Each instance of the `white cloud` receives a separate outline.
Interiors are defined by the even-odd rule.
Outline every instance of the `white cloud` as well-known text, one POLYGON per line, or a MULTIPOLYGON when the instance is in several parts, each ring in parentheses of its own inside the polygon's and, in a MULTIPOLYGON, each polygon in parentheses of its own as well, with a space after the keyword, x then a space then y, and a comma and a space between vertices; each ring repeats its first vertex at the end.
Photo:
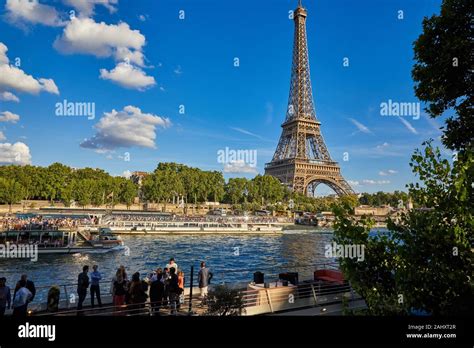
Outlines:
POLYGON ((410 132, 414 134, 418 134, 417 130, 405 119, 399 116, 398 117, 400 120, 410 132))
POLYGON ((389 147, 389 143, 385 142, 383 144, 379 145, 376 146, 377 149, 383 149, 389 147))
POLYGON ((0 122, 6 122, 15 123, 19 121, 20 120, 20 116, 9 111, 3 111, 5 112, 0 112, 0 122))
POLYGON ((89 17, 94 14, 94 10, 96 5, 101 5, 108 9, 111 14, 117 11, 116 7, 114 5, 118 5, 118 0, 63 0, 65 4, 71 6, 79 12, 81 16, 89 17))
POLYGON ((358 121, 352 118, 349 118, 349 119, 357 128, 360 132, 368 134, 372 134, 372 133, 369 128, 364 125, 358 121))
POLYGON ((5 6, 7 19, 12 23, 20 25, 24 25, 25 23, 40 24, 47 26, 61 26, 65 24, 61 19, 58 13, 54 7, 39 3, 39 0, 7 0, 5 6))
POLYGON ((386 176, 398 173, 396 170, 388 169, 390 170, 384 171, 379 171, 379 175, 382 176, 386 176))
POLYGON ((6 139, 6 137, 2 131, 0 131, 0 141, 5 141, 6 139))
POLYGON ((4 44, 1 41, 0 43, 0 64, 7 64, 9 63, 9 59, 6 52, 8 51, 8 47, 4 44))
POLYGON ((6 90, 13 89, 22 92, 33 94, 37 94, 42 91, 44 91, 55 94, 59 94, 58 88, 55 84, 54 80, 41 78, 37 80, 30 75, 27 74, 22 70, 12 65, 4 64, 0 66, 0 90, 6 90))
POLYGON ((133 51, 125 47, 118 47, 114 55, 116 60, 128 63, 132 63, 137 65, 143 67, 145 66, 144 62, 145 58, 143 53, 141 51, 135 50, 133 51))
POLYGON ((127 170, 123 172, 121 176, 127 179, 128 179, 132 176, 132 172, 129 170, 127 170))
POLYGON ((100 58, 113 57, 117 64, 113 70, 100 69, 100 78, 114 82, 119 85, 126 88, 142 90, 152 87, 156 84, 154 77, 146 74, 140 67, 145 67, 145 57, 143 53, 143 48, 146 42, 145 36, 138 30, 132 30, 127 23, 121 21, 118 25, 95 22, 92 18, 82 18, 73 18, 64 29, 62 35, 55 40, 54 47, 59 51, 65 54, 90 54, 100 58))
POLYGON ((178 75, 181 75, 183 73, 182 69, 180 65, 178 65, 177 68, 174 69, 174 73, 178 75))
POLYGON ((224 169, 222 170, 226 173, 257 173, 257 171, 256 167, 246 163, 245 162, 244 160, 237 160, 229 163, 224 164, 224 169))
POLYGON ((18 98, 7 90, 15 90, 20 92, 24 92, 32 94, 37 94, 42 91, 48 92, 54 94, 59 94, 59 90, 54 81, 55 80, 42 78, 36 79, 30 75, 26 74, 24 71, 13 65, 8 64, 8 58, 5 53, 8 49, 4 44, 0 42, 0 92, 2 99, 7 98, 14 101, 18 101, 18 98))
POLYGON ((236 127, 229 127, 233 130, 246 135, 252 136, 257 138, 262 139, 262 137, 261 136, 244 129, 236 127))
POLYGON ((20 101, 18 97, 12 93, 10 92, 0 92, 0 101, 9 101, 18 102, 20 101))
POLYGON ((391 182, 388 180, 375 180, 369 179, 366 179, 362 180, 362 183, 366 185, 381 185, 388 184, 391 182))
POLYGON ((54 94, 59 95, 59 90, 55 83, 52 79, 39 78, 38 80, 41 85, 43 90, 50 93, 54 94))
POLYGON ((147 20, 147 17, 144 15, 140 15, 138 16, 139 20, 143 22, 147 20))
POLYGON ((105 114, 94 127, 96 129, 96 133, 92 138, 86 139, 81 143, 81 147, 93 149, 97 151, 110 151, 122 147, 129 147, 136 146, 150 148, 155 148, 156 131, 156 127, 166 128, 171 126, 171 122, 168 118, 164 118, 150 113, 143 113, 139 108, 132 106, 126 106, 123 110, 119 111, 113 110, 105 114))
POLYGON ((348 180, 348 183, 352 186, 359 186, 360 184, 360 182, 358 181, 352 180, 348 180))
POLYGON ((119 63, 115 68, 109 71, 105 69, 100 69, 100 78, 103 79, 110 80, 121 86, 126 88, 133 89, 144 90, 153 86, 157 83, 156 82, 153 76, 149 76, 141 69, 130 64, 124 63, 119 63))
POLYGON ((31 158, 30 151, 29 147, 25 144, 21 142, 18 142, 14 144, 6 143, 0 143, 0 164, 16 164, 23 165, 31 163, 31 158))
MULTIPOLYGON (((72 19, 64 29, 62 35, 55 40, 54 47, 59 51, 65 54, 73 54, 75 53, 95 55, 97 57, 109 57, 113 56, 117 59, 123 58, 126 50, 137 51, 141 51, 145 43, 145 36, 141 34, 139 30, 132 30, 127 23, 123 22, 116 25, 103 22, 99 23, 90 18, 76 18, 72 19)), ((138 58, 130 58, 131 60, 138 58)))

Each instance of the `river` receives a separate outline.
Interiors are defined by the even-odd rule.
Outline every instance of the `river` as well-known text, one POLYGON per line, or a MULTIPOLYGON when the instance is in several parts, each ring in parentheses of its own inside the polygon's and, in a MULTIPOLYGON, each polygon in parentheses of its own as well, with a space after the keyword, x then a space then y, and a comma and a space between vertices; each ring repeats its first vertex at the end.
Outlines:
POLYGON ((81 272, 83 265, 88 265, 92 270, 92 265, 97 264, 103 277, 103 292, 109 290, 109 282, 119 265, 124 265, 130 277, 132 273, 139 271, 143 277, 158 267, 164 267, 168 262, 170 257, 174 257, 180 269, 185 272, 186 286, 189 286, 190 269, 192 265, 198 270, 200 261, 205 261, 214 274, 213 283, 249 282, 253 280, 253 272, 258 271, 264 272, 266 280, 274 280, 278 272, 298 271, 301 279, 311 278, 316 264, 333 261, 324 257, 325 245, 332 242, 332 232, 311 230, 299 231, 295 230, 275 235, 219 235, 215 234, 195 235, 122 236, 127 250, 100 254, 50 255, 39 255, 36 262, 24 259, 0 259, 0 276, 7 277, 7 285, 13 288, 22 273, 28 274, 28 279, 34 281, 38 289, 38 300, 43 300, 50 286, 68 284, 68 291, 74 292, 77 275, 81 272))

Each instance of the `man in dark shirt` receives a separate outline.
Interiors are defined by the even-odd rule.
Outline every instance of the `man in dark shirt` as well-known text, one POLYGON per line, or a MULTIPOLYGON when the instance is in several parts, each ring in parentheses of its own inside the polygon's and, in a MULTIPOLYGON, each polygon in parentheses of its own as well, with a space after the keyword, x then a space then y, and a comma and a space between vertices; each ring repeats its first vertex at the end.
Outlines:
POLYGON ((206 300, 208 293, 208 286, 213 276, 213 275, 206 266, 205 262, 201 262, 201 267, 198 274, 198 284, 200 291, 200 295, 202 303, 204 304, 206 300))
POLYGON ((83 301, 84 301, 87 295, 87 290, 89 286, 89 279, 88 274, 89 266, 85 265, 83 268, 83 272, 78 275, 78 284, 77 291, 79 298, 78 303, 77 310, 81 310, 82 308, 83 301))
POLYGON ((176 308, 178 297, 178 277, 176 273, 175 272, 175 268, 171 267, 173 268, 170 268, 169 291, 169 298, 171 310, 171 314, 175 314, 176 312, 176 308))
POLYGON ((23 279, 26 283, 26 285, 25 287, 31 292, 32 296, 30 300, 27 302, 32 302, 34 298, 36 293, 36 289, 33 281, 27 279, 27 275, 26 274, 22 274, 24 275, 21 275, 21 279, 17 282, 14 293, 14 297, 16 293, 20 288, 21 288, 20 283, 23 279))

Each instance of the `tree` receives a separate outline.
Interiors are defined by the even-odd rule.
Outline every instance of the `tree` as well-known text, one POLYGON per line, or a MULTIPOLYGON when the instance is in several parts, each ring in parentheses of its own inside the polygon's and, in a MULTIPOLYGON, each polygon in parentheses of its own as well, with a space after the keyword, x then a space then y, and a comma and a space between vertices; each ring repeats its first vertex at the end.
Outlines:
POLYGON ((371 225, 366 218, 358 222, 350 218, 350 211, 336 207, 335 239, 338 244, 357 244, 365 246, 365 261, 357 261, 350 259, 340 259, 341 268, 356 290, 365 299, 371 314, 410 313, 414 310, 421 310, 436 315, 442 315, 472 311, 474 282, 472 278, 474 261, 471 249, 474 244, 474 153, 469 151, 461 153, 452 168, 448 160, 441 157, 439 149, 435 149, 428 141, 423 152, 417 150, 412 157, 411 166, 423 185, 419 183, 409 185, 410 196, 425 209, 415 209, 403 214, 399 222, 388 221, 389 234, 373 236, 369 234, 371 225))
POLYGON ((70 180, 71 168, 57 162, 47 167, 45 172, 46 178, 45 192, 47 197, 51 202, 53 204, 56 199, 60 198, 60 192, 63 186, 70 180))
POLYGON ((123 180, 120 186, 120 202, 126 204, 127 208, 128 210, 132 204, 135 198, 138 194, 138 189, 136 185, 130 180, 123 180))
POLYGON ((474 119, 473 114, 474 96, 472 41, 473 34, 472 23, 473 4, 471 0, 443 0, 440 15, 434 15, 423 20, 423 32, 414 43, 414 50, 416 63, 413 68, 412 75, 415 82, 415 92, 418 98, 428 104, 426 110, 432 118, 442 115, 445 111, 454 112, 455 116, 451 115, 446 122, 446 128, 444 132, 443 143, 452 150, 460 150, 472 147, 474 138, 474 119))
POLYGON ((208 306, 207 315, 216 316, 237 316, 241 315, 245 307, 242 295, 238 289, 232 289, 225 285, 218 285, 209 291, 208 298, 208 306))
POLYGON ((230 178, 226 186, 225 187, 226 195, 226 199, 229 203, 236 204, 240 202, 242 202, 245 197, 245 191, 248 185, 248 180, 245 178, 230 178))
POLYGON ((12 205, 19 202, 24 198, 25 194, 25 190, 23 186, 19 183, 12 179, 0 178, 0 201, 9 205, 9 212, 12 213, 12 205))
POLYGON ((93 179, 82 179, 74 182, 74 197, 77 202, 84 208, 88 205, 91 205, 93 193, 95 182, 93 179))

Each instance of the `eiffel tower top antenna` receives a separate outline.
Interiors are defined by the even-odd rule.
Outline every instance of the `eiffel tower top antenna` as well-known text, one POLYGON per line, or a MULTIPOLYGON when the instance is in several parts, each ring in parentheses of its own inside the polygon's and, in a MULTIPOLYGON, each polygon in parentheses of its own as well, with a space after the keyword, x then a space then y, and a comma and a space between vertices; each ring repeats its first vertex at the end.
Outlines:
POLYGON ((303 7, 302 4, 302 0, 298 0, 298 7, 303 7))

